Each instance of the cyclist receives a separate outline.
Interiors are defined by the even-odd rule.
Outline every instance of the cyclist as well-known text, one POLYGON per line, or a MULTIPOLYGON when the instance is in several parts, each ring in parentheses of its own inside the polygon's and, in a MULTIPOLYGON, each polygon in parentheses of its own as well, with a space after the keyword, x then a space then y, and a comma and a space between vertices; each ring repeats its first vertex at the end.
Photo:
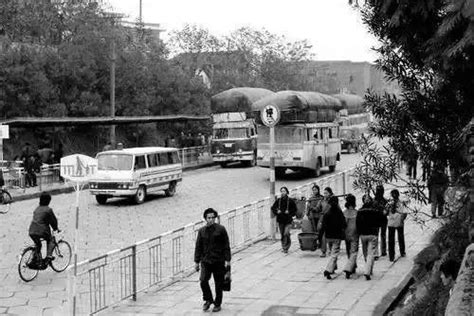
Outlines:
POLYGON ((57 219, 53 211, 49 206, 51 200, 51 196, 49 193, 43 192, 39 199, 39 206, 34 210, 33 214, 33 218, 29 228, 29 233, 30 237, 33 241, 37 250, 37 254, 39 259, 41 256, 41 250, 42 246, 41 242, 41 238, 45 239, 47 243, 47 255, 45 259, 44 264, 46 267, 53 258, 52 254, 54 245, 50 227, 55 231, 58 232, 58 224, 57 219))

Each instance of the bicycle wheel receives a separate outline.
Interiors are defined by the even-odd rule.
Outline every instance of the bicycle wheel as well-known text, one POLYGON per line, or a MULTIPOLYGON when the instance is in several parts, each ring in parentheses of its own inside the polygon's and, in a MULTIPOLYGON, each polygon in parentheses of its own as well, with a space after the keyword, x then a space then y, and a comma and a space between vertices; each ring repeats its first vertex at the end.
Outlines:
POLYGON ((2 190, 1 194, 1 198, 2 204, 8 204, 12 202, 12 198, 9 192, 8 192, 4 190, 2 190))
POLYGON ((20 260, 18 264, 18 270, 20 277, 23 281, 28 282, 32 280, 37 276, 38 272, 38 270, 29 268, 29 264, 30 264, 34 257, 35 248, 33 247, 27 247, 23 252, 21 256, 20 260))
POLYGON ((63 240, 60 240, 57 244, 53 250, 53 255, 55 258, 50 263, 51 268, 55 271, 57 272, 61 272, 65 270, 69 265, 71 260, 72 254, 71 245, 70 247, 69 243, 63 240))

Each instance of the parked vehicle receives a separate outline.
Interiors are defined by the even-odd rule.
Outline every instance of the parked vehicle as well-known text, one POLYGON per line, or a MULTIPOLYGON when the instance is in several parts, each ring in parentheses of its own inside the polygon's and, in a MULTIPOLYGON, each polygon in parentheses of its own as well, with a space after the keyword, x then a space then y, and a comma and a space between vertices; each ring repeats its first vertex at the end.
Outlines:
POLYGON ((149 193, 153 192, 164 191, 167 196, 172 196, 175 194, 177 185, 182 179, 182 166, 178 154, 178 149, 166 147, 139 147, 135 148, 127 148, 119 150, 111 150, 98 153, 96 157, 98 160, 98 168, 97 172, 91 180, 89 185, 90 193, 96 196, 96 199, 99 204, 105 204, 107 200, 112 197, 127 197, 131 198, 138 204, 143 203, 149 193))
POLYGON ((228 112, 228 113, 213 114, 213 137, 211 141, 211 153, 213 161, 217 162, 224 168, 229 162, 238 161, 247 166, 255 166, 257 154, 257 127, 253 119, 247 119, 245 112, 228 112))

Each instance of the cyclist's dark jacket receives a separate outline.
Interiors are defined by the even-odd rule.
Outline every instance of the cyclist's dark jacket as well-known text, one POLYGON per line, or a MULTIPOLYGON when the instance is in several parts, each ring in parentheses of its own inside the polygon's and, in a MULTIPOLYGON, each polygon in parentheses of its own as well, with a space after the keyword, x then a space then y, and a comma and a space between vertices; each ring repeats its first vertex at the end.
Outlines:
POLYGON ((195 263, 203 262, 210 264, 221 263, 231 260, 231 256, 229 240, 226 230, 222 225, 216 223, 209 226, 205 226, 200 229, 197 236, 194 258, 195 263))
POLYGON ((43 236, 47 237, 51 237, 50 225, 54 230, 58 230, 58 226, 57 219, 53 211, 50 207, 46 206, 38 206, 35 210, 33 214, 33 219, 30 225, 29 230, 29 235, 43 236))

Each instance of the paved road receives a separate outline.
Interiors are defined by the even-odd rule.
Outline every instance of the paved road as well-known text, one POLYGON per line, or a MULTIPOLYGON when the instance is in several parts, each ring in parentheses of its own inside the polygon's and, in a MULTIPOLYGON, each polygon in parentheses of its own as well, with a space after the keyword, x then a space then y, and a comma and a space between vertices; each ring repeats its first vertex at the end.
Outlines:
MULTIPOLYGON (((123 199, 112 200, 106 205, 98 205, 93 197, 86 191, 81 192, 80 203, 80 239, 78 245, 79 261, 89 259, 115 249, 127 246, 144 239, 156 236, 167 231, 201 219, 202 211, 208 207, 213 207, 219 211, 229 210, 268 196, 269 190, 269 182, 268 169, 256 168, 244 168, 232 165, 228 168, 212 167, 186 172, 175 197, 153 196, 143 205, 135 205, 123 199)), ((65 291, 66 283, 64 274, 56 274, 50 270, 42 271, 37 279, 27 285, 19 280, 17 269, 17 257, 22 247, 30 242, 27 232, 32 212, 39 201, 27 200, 12 204, 10 212, 6 214, 0 214, 0 250, 2 255, 0 259, 0 313, 18 313, 23 314, 42 313, 47 314, 52 311, 48 306, 55 307, 61 304, 66 298, 65 291)), ((54 196, 51 205, 57 215, 61 229, 65 230, 67 240, 72 241, 74 229, 75 201, 75 193, 54 196)), ((291 173, 277 181, 277 188, 283 185, 292 188, 309 182, 313 179, 291 173)), ((338 165, 337 170, 343 170, 353 167, 359 160, 359 154, 343 155, 342 161, 338 165)), ((322 177, 329 174, 325 172, 322 177)))

